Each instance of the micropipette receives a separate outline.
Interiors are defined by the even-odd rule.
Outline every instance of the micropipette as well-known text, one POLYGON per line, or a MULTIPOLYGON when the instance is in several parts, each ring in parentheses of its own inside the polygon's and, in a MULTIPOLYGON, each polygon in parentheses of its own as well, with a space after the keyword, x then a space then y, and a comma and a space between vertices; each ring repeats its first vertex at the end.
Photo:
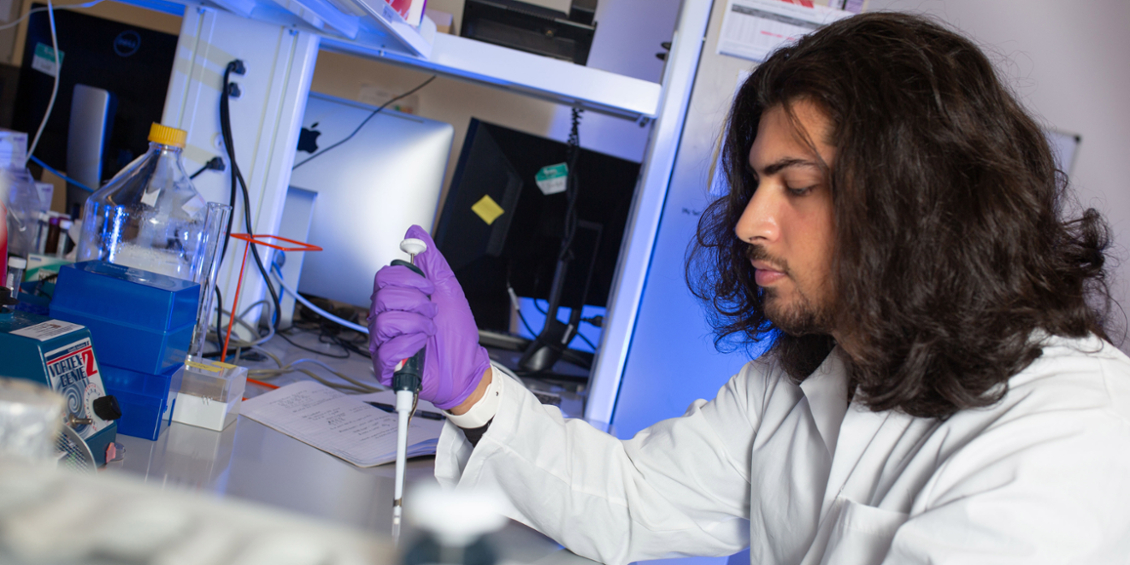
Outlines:
MULTIPOLYGON (((409 358, 402 361, 395 370, 392 387, 396 395, 395 407, 398 418, 397 451, 393 507, 392 530, 394 541, 398 544, 402 511, 402 503, 409 423, 417 401, 422 379, 424 352, 422 349, 409 358)), ((407 238, 401 242, 400 249, 409 255, 411 261, 393 260, 392 264, 406 267, 423 276, 423 271, 414 264, 415 256, 426 250, 426 242, 415 238, 407 238)))

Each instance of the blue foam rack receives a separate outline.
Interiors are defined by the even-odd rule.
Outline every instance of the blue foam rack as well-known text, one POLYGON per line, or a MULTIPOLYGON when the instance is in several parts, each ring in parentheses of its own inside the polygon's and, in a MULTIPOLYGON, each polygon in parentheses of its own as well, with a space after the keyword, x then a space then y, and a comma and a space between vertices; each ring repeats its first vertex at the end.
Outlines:
POLYGON ((199 299, 199 285, 189 281, 102 261, 89 261, 63 266, 60 270, 50 308, 50 317, 84 325, 90 329, 99 358, 104 364, 154 375, 164 373, 184 363, 192 338, 199 299))

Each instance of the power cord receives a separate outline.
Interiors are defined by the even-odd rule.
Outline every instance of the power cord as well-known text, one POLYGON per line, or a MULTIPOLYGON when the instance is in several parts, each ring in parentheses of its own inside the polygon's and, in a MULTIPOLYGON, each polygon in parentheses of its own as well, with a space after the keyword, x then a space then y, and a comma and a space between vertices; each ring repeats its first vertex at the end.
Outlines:
POLYGON ((324 343, 331 343, 343 349, 344 353, 340 355, 333 354, 323 351, 319 351, 299 344, 290 339, 285 333, 280 332, 276 334, 293 346, 299 349, 327 357, 337 359, 347 359, 351 356, 349 350, 335 341, 327 342, 321 339, 319 335, 319 342, 324 343))
POLYGON ((93 192, 96 190, 72 178, 50 166, 39 158, 29 154, 29 160, 69 183, 89 192, 93 192))
MULTIPOLYGON (((51 114, 56 101, 60 79, 62 63, 62 58, 58 46, 56 26, 53 7, 51 0, 47 0, 47 5, 46 10, 48 18, 52 42, 54 65, 54 80, 51 95, 42 120, 34 137, 32 142, 28 148, 27 157, 33 155, 46 125, 51 114)), ((23 166, 26 167, 26 160, 23 166)))
POLYGON ((575 107, 571 109, 571 127, 566 150, 567 166, 566 193, 567 203, 565 221, 565 237, 563 238, 559 255, 560 260, 572 254, 572 243, 576 232, 578 221, 576 209, 576 202, 579 190, 579 172, 577 168, 577 161, 580 153, 579 126, 583 110, 575 107))
POLYGON ((278 263, 272 263, 272 267, 279 279, 280 285, 285 292, 293 297, 299 302, 308 308, 325 318, 342 326, 366 335, 368 334, 368 328, 345 320, 318 307, 286 284, 284 280, 280 269, 278 263))
POLYGON ((211 159, 197 171, 190 175, 190 179, 194 179, 207 170, 225 171, 226 167, 222 158, 223 157, 216 156, 211 159))
POLYGON ((10 29, 17 26, 22 22, 33 14, 50 10, 72 10, 90 8, 101 3, 106 0, 94 0, 94 1, 81 4, 76 4, 60 6, 33 8, 16 20, 0 26, 0 30, 10 29))
MULTIPOLYGON (((241 76, 247 72, 242 60, 237 59, 228 63, 223 76, 224 82, 220 100, 221 132, 231 168, 231 184, 230 205, 235 209, 236 189, 237 182, 242 191, 243 211, 246 234, 253 237, 249 193, 244 179, 238 166, 234 151, 234 143, 231 126, 229 98, 239 98, 240 92, 237 84, 230 82, 231 72, 241 76)), ((272 283, 255 244, 248 242, 254 260, 271 296, 274 307, 272 326, 277 332, 279 320, 278 314, 280 302, 280 298, 272 283)), ((233 213, 229 218, 221 259, 226 253, 231 235, 233 213)))
POLYGON ((350 140, 375 116, 393 103, 406 97, 420 90, 425 87, 437 78, 437 75, 433 75, 422 83, 414 88, 393 98, 382 105, 375 110, 360 123, 353 132, 343 139, 327 147, 298 163, 292 166, 292 170, 296 169, 303 165, 350 140))

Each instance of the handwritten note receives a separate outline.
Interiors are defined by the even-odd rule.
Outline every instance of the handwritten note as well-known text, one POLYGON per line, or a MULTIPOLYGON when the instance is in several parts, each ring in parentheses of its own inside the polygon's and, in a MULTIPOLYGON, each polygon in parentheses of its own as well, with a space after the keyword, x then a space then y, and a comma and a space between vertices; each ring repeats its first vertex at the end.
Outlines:
MULTIPOLYGON (((302 381, 278 389, 243 402, 242 415, 248 417, 310 445, 361 467, 368 467, 395 461, 397 424, 396 416, 368 404, 358 397, 349 396, 313 381, 302 381)), ((434 453, 442 423, 422 421, 415 417, 408 433, 409 457, 434 453)))

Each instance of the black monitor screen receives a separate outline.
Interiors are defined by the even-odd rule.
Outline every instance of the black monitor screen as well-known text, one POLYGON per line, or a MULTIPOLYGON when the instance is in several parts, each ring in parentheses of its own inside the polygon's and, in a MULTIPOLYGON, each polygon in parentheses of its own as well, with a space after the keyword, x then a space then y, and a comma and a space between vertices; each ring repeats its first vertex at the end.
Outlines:
MULTIPOLYGON (((509 331, 511 304, 507 290, 508 282, 518 296, 548 299, 564 232, 567 199, 564 192, 546 195, 534 180, 541 168, 566 162, 566 144, 472 118, 435 234, 436 245, 449 261, 468 298, 480 329, 509 331)), ((638 163, 583 149, 577 160, 578 195, 576 205, 578 225, 560 305, 572 308, 584 304, 595 306, 606 305, 639 172, 638 163)))
MULTIPOLYGON (((160 122, 176 50, 177 36, 67 10, 56 9, 54 13, 59 49, 62 53, 62 72, 55 104, 36 151, 36 156, 52 167, 65 172, 68 130, 73 89, 77 83, 107 90, 113 95, 115 111, 103 157, 102 180, 107 180, 148 148, 148 134, 151 123, 160 122)), ((47 12, 36 12, 29 19, 13 121, 13 129, 28 132, 30 141, 42 119, 51 95, 54 77, 40 70, 43 60, 49 61, 52 42, 47 12)))

